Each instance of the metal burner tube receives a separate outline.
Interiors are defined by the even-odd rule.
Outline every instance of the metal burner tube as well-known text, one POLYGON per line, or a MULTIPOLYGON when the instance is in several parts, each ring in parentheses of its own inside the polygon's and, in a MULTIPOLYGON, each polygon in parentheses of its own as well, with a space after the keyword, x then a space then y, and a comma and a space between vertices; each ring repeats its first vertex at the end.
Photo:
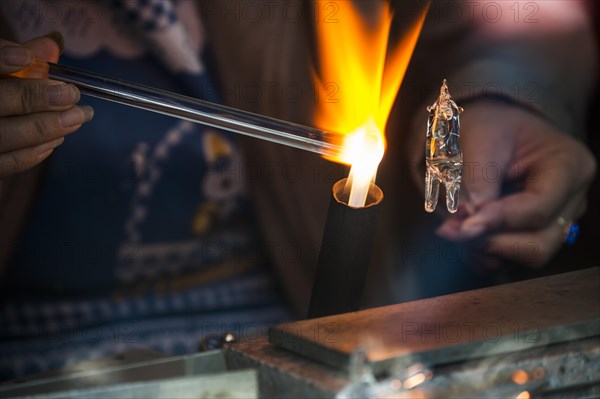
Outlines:
POLYGON ((333 196, 330 203, 316 270, 308 315, 309 319, 359 310, 362 295, 373 248, 380 206, 383 196, 381 189, 373 183, 370 186, 365 207, 354 208, 347 205, 349 194, 346 185, 347 179, 342 179, 333 185, 333 196))

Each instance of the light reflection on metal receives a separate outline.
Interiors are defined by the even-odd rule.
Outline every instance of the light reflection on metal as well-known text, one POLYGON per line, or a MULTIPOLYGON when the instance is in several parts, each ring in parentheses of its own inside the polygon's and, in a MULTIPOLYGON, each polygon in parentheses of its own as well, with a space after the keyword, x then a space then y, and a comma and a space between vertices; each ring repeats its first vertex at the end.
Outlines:
POLYGON ((403 387, 408 390, 412 389, 426 381, 426 375, 423 373, 418 373, 406 379, 403 383, 403 387))
POLYGON ((408 399, 427 398, 428 396, 420 387, 433 378, 433 373, 421 363, 416 363, 407 367, 402 367, 398 365, 393 366, 389 371, 390 374, 388 378, 377 380, 373 373, 372 364, 369 362, 363 349, 358 349, 351 355, 349 371, 349 383, 336 395, 336 399, 365 398, 399 398, 408 399))
POLYGON ((540 367, 539 367, 535 369, 532 374, 533 374, 533 378, 537 380, 543 378, 545 374, 545 372, 544 368, 540 367))
POLYGON ((527 372, 523 370, 519 369, 520 370, 517 370, 513 373, 511 378, 514 383, 519 385, 523 385, 527 383, 529 380, 529 376, 527 372))

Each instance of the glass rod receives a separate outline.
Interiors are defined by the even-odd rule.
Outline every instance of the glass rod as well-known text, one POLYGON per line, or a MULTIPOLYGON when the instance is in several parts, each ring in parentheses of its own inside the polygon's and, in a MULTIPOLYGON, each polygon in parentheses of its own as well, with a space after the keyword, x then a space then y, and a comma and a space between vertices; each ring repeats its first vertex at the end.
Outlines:
POLYGON ((343 135, 268 117, 240 110, 214 103, 130 82, 115 79, 74 68, 48 62, 49 78, 76 85, 82 94, 198 123, 240 134, 312 152, 332 158, 340 158, 342 147, 339 143, 343 143, 343 135))

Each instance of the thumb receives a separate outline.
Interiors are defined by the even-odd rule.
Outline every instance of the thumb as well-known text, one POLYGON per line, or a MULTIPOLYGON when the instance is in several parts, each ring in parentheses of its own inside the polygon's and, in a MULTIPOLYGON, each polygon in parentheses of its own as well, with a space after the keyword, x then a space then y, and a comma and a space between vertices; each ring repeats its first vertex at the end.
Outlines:
POLYGON ((465 127, 464 132, 461 136, 461 143, 464 159, 462 184, 469 197, 463 199, 471 201, 471 207, 477 209, 487 203, 496 199, 501 195, 502 185, 512 156, 513 146, 505 130, 500 127, 482 123, 474 125, 465 123, 469 128, 465 127))
POLYGON ((503 151, 502 146, 507 144, 496 141, 495 134, 491 133, 478 143, 470 143, 464 139, 463 150, 463 175, 461 181, 462 190, 459 202, 459 212, 447 218, 437 230, 438 234, 447 239, 458 241, 475 237, 483 233, 485 226, 481 223, 472 223, 479 220, 473 217, 480 215, 483 211, 486 215, 497 212, 496 206, 501 197, 503 180, 506 176, 509 163, 509 151, 503 151))
POLYGON ((18 69, 18 72, 13 74, 14 76, 32 78, 47 78, 48 74, 48 66, 43 62, 35 62, 38 60, 42 61, 57 62, 60 54, 62 53, 64 42, 62 35, 58 32, 54 31, 45 36, 39 37, 31 40, 23 44, 22 48, 28 50, 33 57, 33 59, 29 66, 23 69, 22 67, 18 69))
POLYGON ((64 46, 64 39, 61 33, 57 31, 54 31, 44 36, 36 38, 24 43, 24 46, 31 50, 35 58, 46 61, 57 63, 59 55, 63 52, 64 46))
POLYGON ((529 229, 540 229, 551 223, 556 217, 561 209, 565 208, 566 203, 570 203, 568 217, 576 217, 577 205, 585 201, 585 192, 583 195, 573 192, 572 184, 574 179, 566 168, 558 162, 551 160, 539 160, 540 172, 536 179, 532 179, 524 184, 521 190, 508 195, 484 205, 477 213, 464 221, 463 226, 485 226, 485 230, 500 230, 515 231, 529 229))
POLYGON ((460 240, 474 237, 480 235, 483 231, 483 227, 478 224, 463 223, 468 216, 479 213, 484 206, 500 198, 502 191, 503 182, 507 176, 514 150, 514 137, 508 133, 505 124, 511 122, 505 119, 500 123, 490 123, 497 118, 494 107, 490 107, 485 104, 481 105, 477 104, 464 113, 461 122, 461 146, 463 157, 463 175, 461 181, 463 191, 459 201, 461 212, 447 218, 437 230, 438 234, 450 240, 460 240))

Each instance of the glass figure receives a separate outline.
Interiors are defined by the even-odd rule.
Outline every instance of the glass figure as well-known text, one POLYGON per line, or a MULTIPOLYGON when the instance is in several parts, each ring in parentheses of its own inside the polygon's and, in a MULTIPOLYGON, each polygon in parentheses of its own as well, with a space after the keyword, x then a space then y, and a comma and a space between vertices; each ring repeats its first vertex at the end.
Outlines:
POLYGON ((446 205, 449 212, 454 213, 458 210, 458 200, 461 183, 463 159, 460 144, 460 121, 459 114, 464 111, 452 100, 445 79, 441 87, 439 97, 431 106, 427 107, 429 114, 426 139, 426 166, 425 189, 425 210, 432 213, 436 208, 438 200, 440 183, 444 184, 446 192, 446 205))

